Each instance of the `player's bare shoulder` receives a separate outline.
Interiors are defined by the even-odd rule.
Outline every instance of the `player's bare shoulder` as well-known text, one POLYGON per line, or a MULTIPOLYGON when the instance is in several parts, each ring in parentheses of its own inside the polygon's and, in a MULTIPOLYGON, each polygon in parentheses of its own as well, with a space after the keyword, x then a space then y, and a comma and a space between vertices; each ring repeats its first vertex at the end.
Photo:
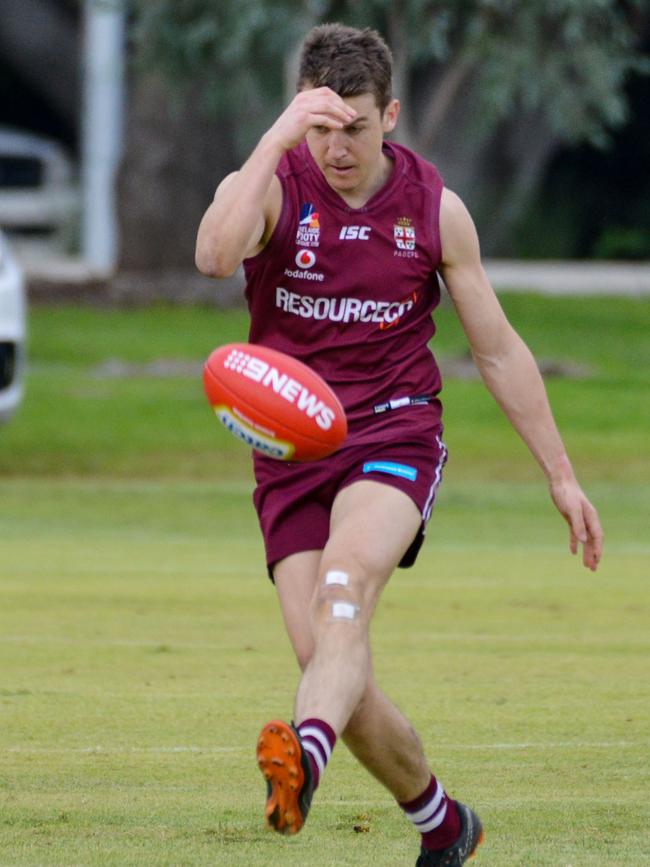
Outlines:
POLYGON ((452 267, 467 259, 480 258, 476 229, 470 213, 462 200, 456 193, 445 187, 442 192, 440 210, 440 234, 441 238, 443 267, 452 267))

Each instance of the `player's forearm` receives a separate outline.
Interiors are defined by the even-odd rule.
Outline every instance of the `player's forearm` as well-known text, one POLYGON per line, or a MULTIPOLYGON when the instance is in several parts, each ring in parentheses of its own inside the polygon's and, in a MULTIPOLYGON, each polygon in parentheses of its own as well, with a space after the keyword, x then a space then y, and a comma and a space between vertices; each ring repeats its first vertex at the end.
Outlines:
POLYGON ((230 276, 249 253, 251 248, 259 241, 264 229, 264 203, 278 164, 284 151, 267 134, 260 141, 257 147, 237 174, 232 176, 217 192, 213 201, 203 217, 198 231, 195 257, 197 266, 201 272, 214 277, 230 276))
POLYGON ((537 365, 529 349, 519 336, 514 333, 507 348, 500 356, 485 359, 475 354, 475 359, 484 382, 536 459, 550 482, 556 482, 573 477, 573 470, 552 414, 545 387, 537 365))

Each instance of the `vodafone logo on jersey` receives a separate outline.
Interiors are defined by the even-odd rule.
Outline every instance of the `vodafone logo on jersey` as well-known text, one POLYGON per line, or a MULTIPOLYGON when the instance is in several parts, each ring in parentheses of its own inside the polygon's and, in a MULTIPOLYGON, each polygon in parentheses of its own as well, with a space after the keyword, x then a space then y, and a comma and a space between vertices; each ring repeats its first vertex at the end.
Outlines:
POLYGON ((311 249, 300 249, 297 253, 294 260, 297 267, 296 269, 285 268, 284 274, 288 277, 296 279, 320 282, 324 282, 324 274, 320 272, 310 270, 316 262, 316 254, 311 249))
POLYGON ((299 250, 295 258, 295 262, 298 267, 302 269, 309 269, 316 263, 316 256, 312 250, 304 250, 299 250))

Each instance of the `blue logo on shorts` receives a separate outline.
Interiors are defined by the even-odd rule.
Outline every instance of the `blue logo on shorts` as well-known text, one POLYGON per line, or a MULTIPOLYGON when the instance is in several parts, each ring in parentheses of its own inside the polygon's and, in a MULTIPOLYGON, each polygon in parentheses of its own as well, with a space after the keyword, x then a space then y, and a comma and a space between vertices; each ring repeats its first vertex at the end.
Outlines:
POLYGON ((417 479, 417 469, 410 466, 388 461, 373 461, 364 463, 363 469, 363 473, 378 472, 384 473, 414 481, 417 479))

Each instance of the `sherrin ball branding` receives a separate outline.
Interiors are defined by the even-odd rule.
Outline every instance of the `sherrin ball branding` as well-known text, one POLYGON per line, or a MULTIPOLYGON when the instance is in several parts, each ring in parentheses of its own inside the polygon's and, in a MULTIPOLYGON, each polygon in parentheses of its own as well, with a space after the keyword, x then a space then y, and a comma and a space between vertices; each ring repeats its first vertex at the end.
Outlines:
POLYGON ((310 461, 324 457, 339 448, 347 435, 347 424, 342 406, 333 391, 321 377, 307 366, 286 354, 261 346, 249 344, 229 344, 213 351, 205 364, 203 377, 206 394, 218 418, 230 432, 248 446, 270 457, 280 460, 310 461))
POLYGON ((281 460, 290 460, 294 453, 294 448, 291 443, 283 442, 256 430, 254 425, 241 419, 227 406, 214 407, 215 413, 226 429, 248 446, 269 456, 281 460))

